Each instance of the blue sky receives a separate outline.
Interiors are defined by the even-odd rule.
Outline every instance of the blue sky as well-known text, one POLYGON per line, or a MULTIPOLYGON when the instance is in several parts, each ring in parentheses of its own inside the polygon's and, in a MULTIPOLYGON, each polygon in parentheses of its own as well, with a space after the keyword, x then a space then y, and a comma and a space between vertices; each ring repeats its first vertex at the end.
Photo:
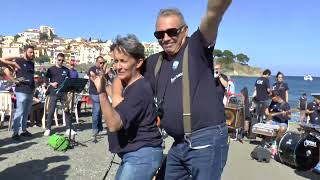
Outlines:
MULTIPOLYGON (((320 77, 320 67, 319 62, 320 44, 320 0, 301 1, 295 0, 270 0, 266 1, 250 0, 234 0, 224 17, 220 27, 216 47, 223 50, 228 49, 235 53, 246 53, 250 58, 249 65, 272 69, 274 75, 278 70, 282 71, 287 75, 302 75, 309 74, 320 77)), ((153 36, 155 20, 159 8, 176 7, 182 11, 192 33, 197 28, 206 9, 207 0, 119 0, 115 1, 99 0, 67 0, 57 0, 53 1, 41 0, 11 0, 1 2, 0 35, 14 35, 28 28, 37 28, 41 25, 48 25, 54 27, 58 35, 62 37, 86 37, 99 38, 104 40, 113 38, 118 34, 123 35, 129 33, 134 33, 143 41, 151 42, 156 40, 153 36)))

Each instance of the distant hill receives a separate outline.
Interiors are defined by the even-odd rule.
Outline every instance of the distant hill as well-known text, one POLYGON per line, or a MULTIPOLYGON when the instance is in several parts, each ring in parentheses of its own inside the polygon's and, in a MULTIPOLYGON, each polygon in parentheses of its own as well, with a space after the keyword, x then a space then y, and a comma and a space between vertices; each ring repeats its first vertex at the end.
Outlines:
POLYGON ((238 76, 253 77, 257 77, 261 76, 263 70, 260 68, 256 67, 252 67, 248 65, 244 65, 237 63, 233 63, 229 64, 225 64, 223 65, 224 69, 224 71, 223 73, 230 76, 238 76))

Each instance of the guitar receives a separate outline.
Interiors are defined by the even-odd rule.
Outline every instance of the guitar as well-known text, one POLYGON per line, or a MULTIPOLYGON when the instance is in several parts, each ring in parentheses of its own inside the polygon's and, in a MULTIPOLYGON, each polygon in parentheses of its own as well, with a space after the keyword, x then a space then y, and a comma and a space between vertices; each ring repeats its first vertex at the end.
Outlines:
POLYGON ((295 112, 299 112, 299 109, 289 109, 291 110, 278 112, 273 113, 269 113, 269 115, 267 117, 268 120, 272 120, 272 117, 279 115, 284 115, 288 113, 295 112))

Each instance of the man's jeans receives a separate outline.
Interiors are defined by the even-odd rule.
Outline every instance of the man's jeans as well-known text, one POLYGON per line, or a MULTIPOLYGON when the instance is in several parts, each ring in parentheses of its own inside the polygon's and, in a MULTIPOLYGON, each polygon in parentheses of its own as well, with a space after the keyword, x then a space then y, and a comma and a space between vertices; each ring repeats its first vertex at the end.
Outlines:
POLYGON ((101 108, 100 104, 99 95, 90 95, 90 97, 92 101, 92 128, 93 134, 97 134, 98 132, 103 130, 102 121, 102 115, 101 108))
POLYGON ((132 152, 126 153, 121 157, 122 161, 121 164, 118 169, 117 172, 115 179, 118 180, 151 180, 160 166, 162 161, 163 154, 162 149, 161 147, 143 147, 145 148, 140 148, 139 150, 132 152))
POLYGON ((229 146, 228 139, 228 130, 225 124, 215 126, 209 127, 198 130, 192 133, 191 137, 186 137, 182 140, 180 142, 176 140, 169 151, 167 157, 167 162, 166 166, 165 179, 168 180, 194 179, 199 180, 220 180, 222 172, 227 160, 229 146))
POLYGON ((32 94, 28 94, 19 92, 16 92, 16 100, 17 98, 16 104, 17 106, 16 111, 14 115, 14 119, 13 126, 14 134, 19 134, 19 130, 21 132, 25 132, 27 127, 27 122, 29 113, 31 110, 32 105, 32 101, 33 97, 32 94))

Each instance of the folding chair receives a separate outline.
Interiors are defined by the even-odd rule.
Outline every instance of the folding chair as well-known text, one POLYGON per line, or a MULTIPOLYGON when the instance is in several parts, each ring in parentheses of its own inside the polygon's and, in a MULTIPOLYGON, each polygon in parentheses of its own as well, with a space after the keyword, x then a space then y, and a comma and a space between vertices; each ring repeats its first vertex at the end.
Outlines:
POLYGON ((13 105, 11 97, 12 93, 11 93, 8 91, 1 91, 0 94, 0 117, 1 115, 0 127, 3 123, 6 115, 8 115, 10 116, 8 126, 8 131, 10 131, 12 127, 13 117, 13 105))

